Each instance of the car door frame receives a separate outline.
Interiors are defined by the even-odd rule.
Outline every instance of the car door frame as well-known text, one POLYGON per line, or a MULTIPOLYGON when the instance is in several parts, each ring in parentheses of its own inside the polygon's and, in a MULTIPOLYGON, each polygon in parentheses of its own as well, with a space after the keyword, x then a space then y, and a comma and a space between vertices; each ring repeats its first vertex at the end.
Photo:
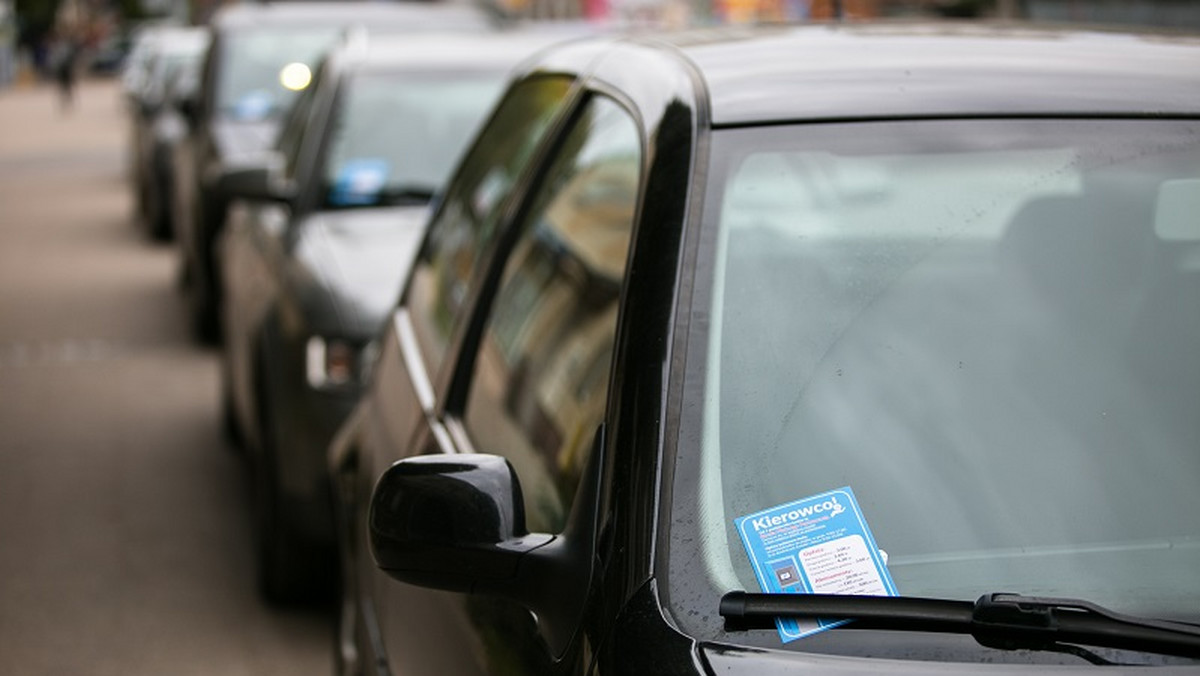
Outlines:
MULTIPOLYGON (((612 565, 612 572, 598 571, 601 596, 580 627, 587 635, 586 671, 610 633, 620 609, 653 575, 655 541, 662 488, 660 431, 667 427, 668 399, 661 382, 677 340, 678 273, 683 254, 684 231, 696 210, 697 198, 688 181, 702 151, 701 121, 708 110, 695 70, 680 69, 676 58, 659 47, 637 46, 637 58, 605 59, 598 49, 582 50, 589 59, 583 67, 563 72, 574 79, 573 88, 512 192, 502 219, 508 231, 520 224, 520 212, 527 209, 538 179, 545 173, 578 113, 595 93, 613 99, 635 119, 643 147, 642 176, 627 269, 662 267, 654 272, 641 272, 667 284, 627 299, 628 288, 623 289, 604 425, 612 428, 602 436, 599 498, 602 521, 595 543, 601 566, 612 565), (640 77, 626 65, 645 61, 678 71, 681 76, 674 86, 656 92, 623 86, 640 77), (669 208, 646 212, 644 196, 650 191, 673 190, 682 197, 669 208), (679 228, 640 245, 640 231, 662 216, 679 228), (633 331, 648 320, 663 339, 648 350, 638 347, 633 331), (627 379, 612 376, 633 365, 652 366, 627 379), (611 510, 618 492, 636 508, 611 510), (666 149, 671 160, 661 167, 658 153, 666 149), (637 318, 626 317, 629 300, 634 302, 637 318), (663 252, 676 257, 658 267, 663 252), (638 391, 642 389, 656 393, 647 401, 638 391), (637 410, 649 402, 655 412, 637 410), (618 447, 629 442, 633 446, 617 454, 618 447), (655 431, 644 430, 649 419, 655 431)), ((469 291, 463 310, 470 318, 452 335, 435 373, 430 373, 406 307, 410 278, 400 305, 389 325, 388 340, 395 340, 411 382, 405 383, 419 400, 424 427, 407 440, 406 455, 420 444, 434 442, 442 452, 457 453, 471 448, 464 436, 445 427, 448 411, 454 410, 455 397, 463 400, 471 373, 463 364, 463 355, 476 345, 491 298, 482 304, 480 282, 469 291)), ((371 396, 332 448, 331 465, 336 478, 351 464, 356 475, 351 495, 366 496, 381 468, 358 464, 359 447, 372 446, 370 419, 384 412, 368 410, 371 396)), ((359 502, 349 505, 358 522, 351 524, 357 561, 350 562, 360 590, 363 615, 372 616, 377 611, 362 574, 379 576, 362 536, 366 507, 359 502)), ((360 645, 371 644, 379 651, 369 663, 387 668, 382 627, 363 616, 367 626, 357 628, 360 645)), ((498 276, 508 255, 493 241, 480 257, 498 276)))
MULTIPOLYGON (((446 389, 438 399, 437 417, 459 453, 484 453, 473 440, 466 421, 466 410, 477 356, 506 269, 531 215, 535 214, 545 179, 555 168, 567 141, 594 100, 605 99, 624 112, 636 130, 640 155, 638 184, 620 291, 612 357, 606 376, 605 413, 590 440, 591 450, 569 510, 569 516, 564 531, 550 534, 559 542, 581 538, 587 541, 581 546, 567 542, 565 553, 583 552, 572 557, 577 567, 587 561, 586 568, 562 577, 570 578, 567 585, 545 585, 573 597, 549 606, 561 618, 575 611, 559 611, 555 607, 578 608, 574 626, 568 632, 571 636, 561 654, 548 653, 545 669, 554 668, 560 673, 590 673, 594 650, 608 636, 617 606, 598 613, 588 608, 603 596, 599 591, 604 572, 597 569, 599 551, 602 536, 604 505, 611 504, 612 481, 608 481, 612 451, 606 431, 616 394, 616 346, 624 321, 627 280, 643 212, 654 146, 638 103, 624 91, 588 74, 582 81, 514 192, 515 198, 505 211, 503 230, 494 239, 485 257, 486 272, 469 297, 469 320, 464 323, 452 356, 446 360, 452 367, 446 389), (577 671, 569 669, 574 661, 577 671)), ((538 614, 526 607, 539 627, 537 635, 529 638, 531 642, 552 648, 564 640, 545 631, 538 614)), ((528 657, 533 644, 520 651, 528 657)))
MULTIPOLYGON (((350 495, 350 505, 340 499, 339 527, 350 535, 341 535, 343 546, 354 552, 356 560, 345 563, 343 583, 352 587, 358 612, 351 620, 357 645, 369 653, 355 656, 359 669, 371 664, 378 673, 390 672, 385 622, 381 620, 375 601, 377 587, 396 583, 376 568, 365 539, 366 503, 370 491, 376 475, 384 469, 371 463, 385 457, 385 462, 421 453, 432 445, 441 454, 455 454, 461 452, 442 422, 445 398, 464 344, 465 327, 474 323, 473 318, 478 311, 479 279, 471 277, 472 286, 460 311, 468 319, 458 326, 448 341, 440 363, 432 371, 418 341, 408 305, 412 275, 411 271, 382 339, 380 360, 401 359, 409 381, 396 386, 411 391, 418 409, 403 412, 416 422, 405 439, 380 440, 389 437, 388 430, 379 428, 378 423, 396 414, 371 410, 376 398, 369 393, 352 417, 353 438, 335 440, 330 460, 335 484, 351 483, 351 489, 336 489, 338 496, 350 495)), ((533 182, 579 107, 583 82, 577 72, 539 71, 513 78, 503 97, 520 81, 540 77, 558 77, 567 80, 567 89, 528 159, 504 199, 497 222, 506 230, 511 229, 515 210, 525 199, 533 182)), ((481 250, 476 265, 490 264, 497 250, 495 239, 481 250)), ((446 202, 441 202, 426 223, 436 223, 446 202)), ((376 378, 371 390, 389 385, 376 378)), ((427 246, 430 230, 427 226, 421 247, 427 246)), ((479 135, 490 126, 491 118, 480 127, 479 135)), ((455 174, 463 170, 465 155, 455 174)))

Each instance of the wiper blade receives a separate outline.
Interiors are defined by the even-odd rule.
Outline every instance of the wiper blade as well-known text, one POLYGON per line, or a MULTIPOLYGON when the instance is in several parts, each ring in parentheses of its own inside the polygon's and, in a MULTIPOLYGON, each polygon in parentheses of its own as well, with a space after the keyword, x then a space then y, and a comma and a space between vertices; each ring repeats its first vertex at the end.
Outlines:
POLYGON ((386 186, 379 194, 377 204, 398 206, 415 205, 421 205, 429 202, 436 196, 436 191, 432 188, 420 185, 386 186))
POLYGON ((1007 650, 1053 650, 1064 644, 1088 645, 1187 657, 1200 657, 1200 627, 1189 624, 1124 615, 1083 600, 1024 596, 1010 593, 988 593, 974 602, 931 598, 811 594, 766 594, 735 591, 723 595, 720 604, 720 615, 725 618, 727 630, 772 628, 777 617, 799 617, 855 620, 841 628, 881 629, 924 632, 970 634, 983 646, 1007 650))

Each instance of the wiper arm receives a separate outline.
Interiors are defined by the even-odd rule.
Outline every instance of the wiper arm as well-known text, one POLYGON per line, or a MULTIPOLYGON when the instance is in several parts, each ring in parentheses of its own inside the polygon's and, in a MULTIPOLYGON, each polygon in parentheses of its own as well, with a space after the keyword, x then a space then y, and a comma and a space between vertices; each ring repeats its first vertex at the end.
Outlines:
POLYGON ((735 591, 723 595, 720 604, 720 615, 725 618, 727 630, 773 627, 777 617, 799 617, 855 620, 841 628, 853 628, 965 634, 973 636, 981 645, 998 649, 1054 650, 1063 644, 1078 644, 1188 657, 1200 657, 1200 627, 1183 623, 1142 618, 1117 613, 1093 603, 1081 600, 1024 596, 1010 593, 986 594, 974 602, 928 598, 813 594, 766 594, 735 591))

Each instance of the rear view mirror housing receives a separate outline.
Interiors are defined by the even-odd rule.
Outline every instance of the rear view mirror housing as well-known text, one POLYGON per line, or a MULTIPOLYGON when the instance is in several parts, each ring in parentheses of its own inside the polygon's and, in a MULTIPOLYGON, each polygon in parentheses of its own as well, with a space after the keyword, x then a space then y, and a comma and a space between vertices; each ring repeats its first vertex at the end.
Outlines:
POLYGON ((188 92, 186 93, 181 93, 174 97, 172 103, 180 113, 187 121, 189 126, 194 127, 199 123, 201 115, 201 107, 199 98, 196 92, 188 92))
POLYGON ((277 153, 267 153, 222 170, 217 182, 217 191, 227 201, 240 200, 288 202, 293 198, 293 191, 283 178, 284 158, 277 153))
POLYGON ((490 455, 459 454, 443 456, 419 456, 395 462, 380 478, 372 496, 368 524, 371 546, 377 565, 394 578, 405 582, 451 591, 466 592, 516 579, 519 559, 554 539, 547 535, 529 535, 525 530, 523 499, 515 473, 505 459, 490 455))
POLYGON ((603 426, 595 437, 589 461, 575 498, 565 531, 560 534, 530 534, 525 531, 524 502, 518 478, 508 461, 499 456, 479 454, 453 454, 411 457, 394 463, 378 480, 370 500, 367 529, 372 553, 378 567, 400 582, 450 591, 500 597, 517 602, 532 611, 553 655, 564 654, 578 627, 592 583, 599 518, 600 475, 603 464, 603 426))
POLYGON ((146 118, 150 118, 156 115, 162 108, 162 100, 158 97, 144 97, 138 103, 141 115, 146 118))

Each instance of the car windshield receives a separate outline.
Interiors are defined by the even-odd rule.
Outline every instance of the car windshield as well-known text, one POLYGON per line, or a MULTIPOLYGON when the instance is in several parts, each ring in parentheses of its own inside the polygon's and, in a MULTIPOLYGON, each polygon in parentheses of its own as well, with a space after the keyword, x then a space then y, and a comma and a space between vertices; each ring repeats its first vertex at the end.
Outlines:
POLYGON ((491 71, 366 73, 350 79, 341 97, 325 168, 326 206, 334 208, 388 204, 418 204, 427 202, 444 183, 459 156, 499 94, 504 82, 505 70, 491 71))
POLYGON ((308 81, 300 75, 306 73, 341 33, 341 26, 332 24, 322 27, 278 27, 246 29, 232 32, 222 39, 220 59, 221 68, 216 88, 215 105, 220 114, 237 120, 254 121, 271 118, 282 114, 296 93, 304 88, 308 81))
MULTIPOLYGON (((714 131, 696 290, 684 390, 704 393, 703 405, 683 412, 675 470, 669 577, 676 617, 699 636, 779 646, 774 632, 723 634, 716 600, 727 590, 761 591, 736 519, 839 489, 850 488, 899 595, 973 600, 990 591, 1087 599, 1122 612, 1198 621, 1200 604, 1200 122, 1143 120, 941 121, 773 126, 714 131)), ((790 648, 854 651, 847 633, 834 631, 788 644, 790 648)))

